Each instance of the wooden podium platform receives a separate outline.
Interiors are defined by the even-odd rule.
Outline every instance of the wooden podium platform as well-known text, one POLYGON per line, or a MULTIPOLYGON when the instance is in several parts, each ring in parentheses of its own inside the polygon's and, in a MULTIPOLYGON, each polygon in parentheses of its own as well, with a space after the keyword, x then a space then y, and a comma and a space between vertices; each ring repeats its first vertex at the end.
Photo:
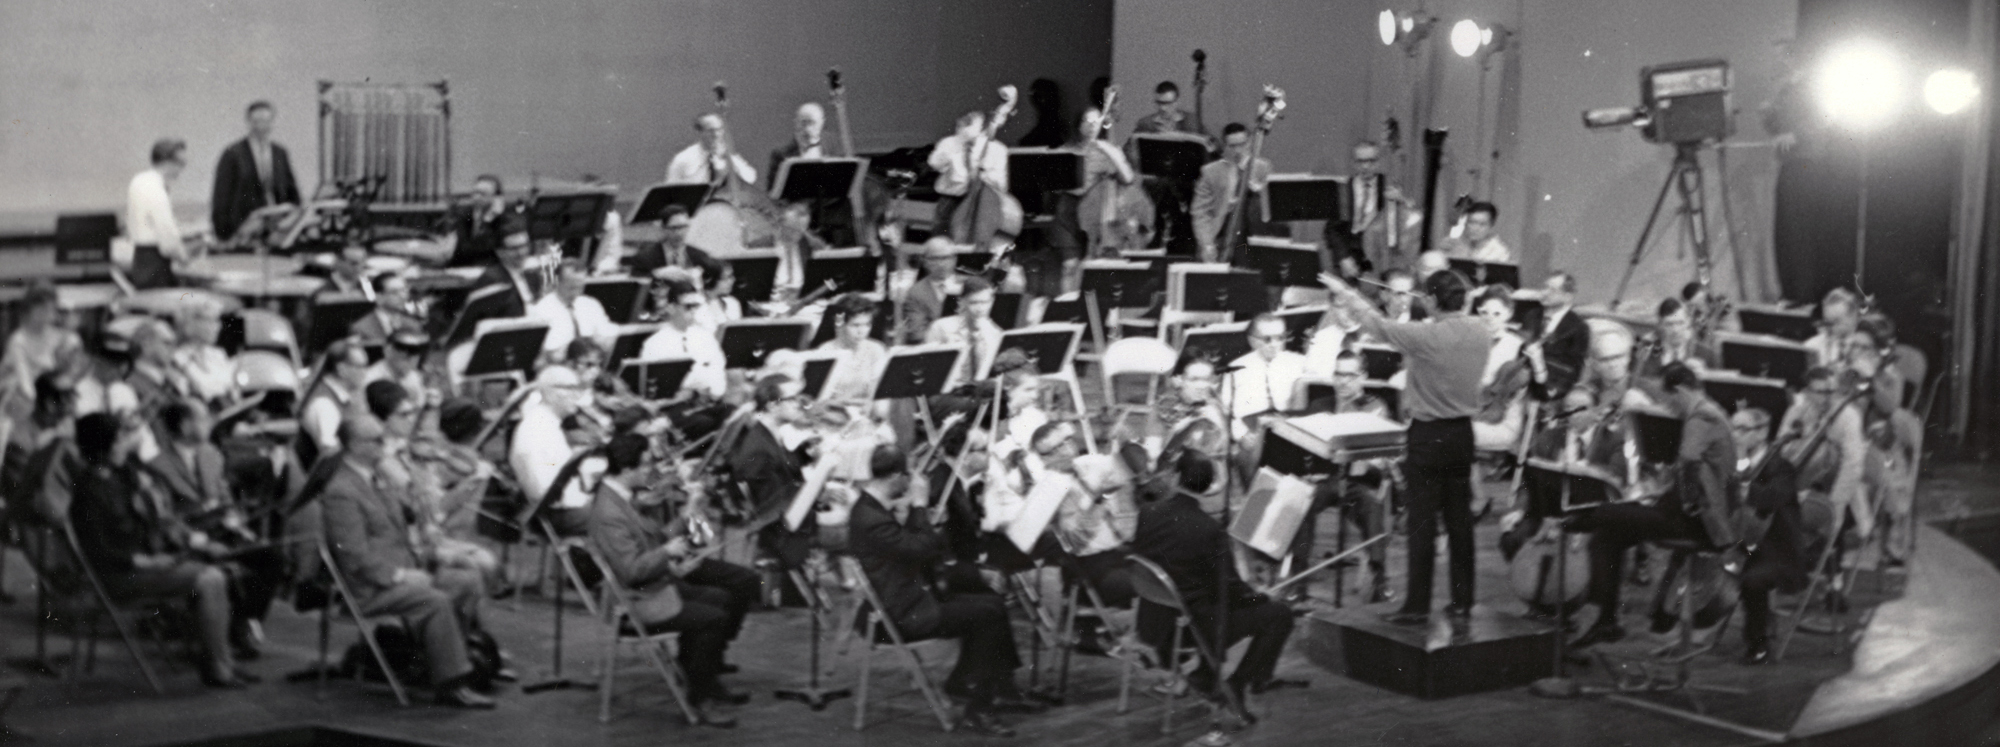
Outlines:
POLYGON ((1329 671, 1397 692, 1427 699, 1432 699, 1522 686, 1551 673, 1555 628, 1476 605, 1468 622, 1457 629, 1441 613, 1433 615, 1428 626, 1393 625, 1382 620, 1378 610, 1353 608, 1309 616, 1304 650, 1310 660, 1329 671))

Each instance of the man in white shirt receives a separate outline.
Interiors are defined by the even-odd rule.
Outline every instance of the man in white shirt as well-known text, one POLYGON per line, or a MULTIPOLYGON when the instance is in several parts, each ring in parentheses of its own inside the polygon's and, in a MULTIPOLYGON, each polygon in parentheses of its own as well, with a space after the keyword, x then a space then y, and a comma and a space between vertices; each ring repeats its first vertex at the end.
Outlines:
POLYGON ((934 185, 940 196, 936 209, 935 225, 949 226, 953 215, 968 194, 976 167, 979 179, 1004 193, 1008 185, 1007 146, 985 136, 986 117, 981 111, 971 111, 957 119, 957 129, 953 134, 939 140, 928 158, 928 165, 940 173, 934 185))
POLYGON ((952 345, 966 351, 947 378, 945 389, 949 391, 980 377, 998 354, 1002 331, 989 317, 996 296, 992 285, 983 278, 972 276, 964 280, 957 314, 934 321, 926 332, 924 343, 952 345))
POLYGON ((1465 215, 1461 232, 1457 236, 1449 237, 1440 244, 1447 257, 1487 262, 1510 263, 1514 261, 1511 251, 1498 237, 1495 231, 1497 220, 1497 207, 1489 202, 1480 201, 1471 203, 1465 215))
POLYGON ((1284 349, 1287 331, 1283 321, 1268 313, 1257 316, 1250 326, 1249 337, 1253 352, 1240 356, 1229 364, 1236 369, 1225 378, 1225 397, 1232 405, 1231 416, 1239 436, 1245 434, 1251 424, 1273 412, 1294 409, 1292 401, 1295 384, 1306 372, 1305 356, 1284 349))
POLYGON ((684 381, 683 388, 719 399, 726 390, 726 360, 714 332, 695 325, 695 314, 706 301, 701 292, 684 282, 670 279, 665 281, 668 289, 667 296, 671 301, 664 310, 667 323, 643 343, 640 355, 642 360, 676 357, 693 358, 694 365, 684 381))
POLYGON ((700 137, 697 142, 683 149, 672 158, 665 176, 665 183, 716 183, 731 167, 743 183, 756 184, 757 171, 747 160, 736 154, 730 144, 724 121, 718 114, 710 113, 695 118, 694 125, 700 137))
POLYGON ((364 384, 368 365, 366 352, 362 347, 343 339, 329 346, 326 354, 329 368, 324 374, 314 392, 310 393, 299 424, 322 457, 341 448, 337 430, 349 410, 359 410, 358 397, 364 384))
MULTIPOLYGON (((583 385, 575 372, 563 366, 552 366, 542 370, 534 382, 539 392, 539 402, 532 398, 521 407, 521 419, 516 427, 509 449, 509 463, 528 501, 535 502, 544 497, 574 453, 561 426, 563 419, 576 412, 583 385)), ((545 513, 560 535, 581 536, 588 533, 588 512, 591 490, 586 489, 583 475, 568 482, 561 495, 545 513)))
POLYGON ((548 323, 549 329, 542 346, 544 354, 556 358, 561 358, 572 341, 580 338, 590 340, 602 350, 610 350, 618 332, 598 300, 583 293, 588 276, 581 262, 573 258, 563 260, 559 267, 554 292, 544 296, 529 309, 527 317, 548 323))
POLYGON ((134 176, 128 184, 126 222, 127 237, 134 246, 128 278, 136 288, 172 287, 180 284, 175 269, 206 251, 201 245, 190 246, 183 238, 174 215, 168 185, 177 179, 185 166, 186 141, 176 138, 164 138, 154 143, 151 153, 151 167, 134 176))
POLYGON ((438 402, 430 401, 429 390, 425 383, 421 368, 423 355, 431 339, 421 331, 410 329, 396 332, 384 342, 382 359, 367 369, 363 385, 380 380, 395 382, 403 388, 409 401, 413 403, 417 411, 438 406, 438 402))
POLYGON ((1847 370, 1846 355, 1848 339, 1857 331, 1860 319, 1859 302, 1851 290, 1836 288, 1827 293, 1820 306, 1820 332, 1807 340, 1804 345, 1815 352, 1818 365, 1828 367, 1837 372, 1847 370))

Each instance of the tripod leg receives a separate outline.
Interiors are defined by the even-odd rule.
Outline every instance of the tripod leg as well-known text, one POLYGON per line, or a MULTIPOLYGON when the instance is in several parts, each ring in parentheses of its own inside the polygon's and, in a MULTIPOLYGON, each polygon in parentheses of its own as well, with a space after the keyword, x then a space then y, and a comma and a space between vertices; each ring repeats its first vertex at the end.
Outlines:
POLYGON ((1712 266, 1705 210, 1705 179, 1695 150, 1684 150, 1676 159, 1675 178, 1682 206, 1681 215, 1684 231, 1696 254, 1698 279, 1705 286, 1708 282, 1712 266))
POLYGON ((1663 181, 1646 223, 1635 245, 1627 268, 1622 276, 1610 304, 1611 309, 1616 309, 1622 300, 1630 280, 1640 262, 1669 192, 1676 182, 1680 166, 1678 159, 1673 169, 1663 181))

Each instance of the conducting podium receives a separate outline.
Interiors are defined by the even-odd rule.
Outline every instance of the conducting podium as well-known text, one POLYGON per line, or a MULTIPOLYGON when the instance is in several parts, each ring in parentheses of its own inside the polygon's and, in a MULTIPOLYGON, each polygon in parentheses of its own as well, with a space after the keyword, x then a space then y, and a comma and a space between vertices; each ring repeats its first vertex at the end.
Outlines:
POLYGON ((1406 446, 1407 426, 1374 414, 1356 413, 1321 413, 1272 422, 1266 435, 1259 465, 1281 474, 1301 477, 1334 475, 1343 466, 1359 460, 1402 457, 1406 446))

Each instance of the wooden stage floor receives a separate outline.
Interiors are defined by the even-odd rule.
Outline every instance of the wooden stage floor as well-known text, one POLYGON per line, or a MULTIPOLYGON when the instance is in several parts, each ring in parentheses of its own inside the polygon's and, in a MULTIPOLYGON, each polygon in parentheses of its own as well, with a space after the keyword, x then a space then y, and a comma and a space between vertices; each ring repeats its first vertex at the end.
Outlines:
MULTIPOLYGON (((417 705, 400 709, 384 687, 334 681, 321 701, 310 684, 286 684, 282 674, 301 668, 315 656, 316 618, 297 615, 281 602, 268 623, 264 658, 247 666, 267 681, 246 691, 214 692, 202 688, 186 664, 166 672, 168 696, 151 695, 115 639, 101 642, 96 672, 73 680, 20 678, 28 688, 6 718, 16 738, 40 745, 165 745, 317 725, 419 743, 476 746, 681 744, 898 745, 994 741, 942 733, 914 695, 871 708, 871 727, 852 731, 853 700, 839 701, 822 713, 771 698, 771 690, 803 684, 808 617, 798 609, 754 613, 730 655, 743 671, 728 678, 734 688, 755 695, 733 730, 696 729, 682 724, 655 676, 627 656, 611 724, 597 722, 597 693, 578 689, 527 695, 510 686, 493 712, 466 712, 429 705, 419 688, 417 705)), ((1908 707, 1957 680, 1990 669, 2000 648, 1990 606, 2000 606, 1993 568, 1940 533, 1926 529, 1902 598, 1879 608, 1857 654, 1836 652, 1831 637, 1800 635, 1784 665, 1752 669, 1733 663, 1742 648, 1736 627, 1695 668, 1698 681, 1748 688, 1750 696, 1703 698, 1712 716, 1779 733, 1837 729, 1847 722, 1908 707), (1968 592, 1967 580, 1988 585, 1968 592)), ((1282 676, 1310 678, 1312 687, 1252 697, 1260 724, 1234 737, 1239 744, 1546 745, 1743 745, 1757 742, 1739 733, 1686 722, 1604 700, 1547 701, 1517 689, 1432 701, 1406 697, 1321 670, 1305 659, 1295 639, 1278 668, 1282 676)), ((1021 735, 1011 743, 1105 747, 1183 744, 1205 732, 1208 718, 1197 708, 1177 718, 1175 733, 1162 736, 1157 705, 1136 695, 1132 713, 1116 713, 1119 667, 1110 659, 1077 656, 1071 676, 1070 704, 1035 717, 1010 717, 1021 735)), ((490 603, 487 620, 527 681, 548 672, 551 605, 532 595, 516 609, 512 602, 490 603)), ((33 654, 31 587, 20 556, 13 554, 5 582, 18 601, 0 607, 0 655, 11 661, 33 654)), ((1507 590, 1490 519, 1479 531, 1481 604, 1511 614, 1524 608, 1507 590)), ((602 643, 599 626, 578 607, 567 611, 566 673, 589 678, 602 643)), ((899 689, 904 679, 884 654, 876 671, 878 689, 899 689)), ((829 656, 830 685, 851 685, 854 664, 829 656)), ((1615 649, 1628 654, 1650 648, 1657 640, 1639 632, 1615 649)), ((928 644, 934 671, 951 659, 951 644, 928 644)), ((1645 590, 1627 587, 1628 613, 1645 602, 1645 590)), ((1991 479, 1978 479, 1961 488, 2000 493, 1991 479)), ((355 640, 350 626, 336 626, 336 648, 355 640)), ((1574 673, 1586 683, 1607 681, 1594 667, 1574 673)), ((67 638, 52 637, 52 650, 67 652, 67 638)), ((1319 584, 1314 595, 1329 600, 1331 585, 1319 584)), ((1640 618, 1627 617, 1627 629, 1643 629, 1640 618)))

